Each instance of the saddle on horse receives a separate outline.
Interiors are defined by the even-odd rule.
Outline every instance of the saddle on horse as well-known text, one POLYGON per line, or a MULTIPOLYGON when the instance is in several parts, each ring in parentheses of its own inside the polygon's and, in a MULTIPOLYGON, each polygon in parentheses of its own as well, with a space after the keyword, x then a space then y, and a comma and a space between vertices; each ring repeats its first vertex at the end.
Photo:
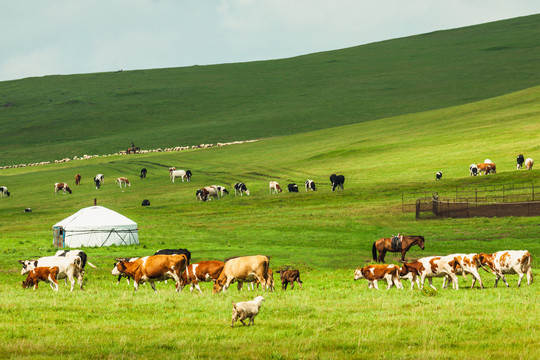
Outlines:
POLYGON ((401 235, 392 235, 391 238, 391 245, 392 251, 398 252, 396 251, 402 251, 402 242, 403 236, 401 235))

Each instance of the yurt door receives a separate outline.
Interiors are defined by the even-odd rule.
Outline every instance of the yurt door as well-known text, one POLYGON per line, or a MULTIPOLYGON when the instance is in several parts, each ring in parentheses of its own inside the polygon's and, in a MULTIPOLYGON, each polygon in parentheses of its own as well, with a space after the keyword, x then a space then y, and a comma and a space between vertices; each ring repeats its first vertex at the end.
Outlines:
POLYGON ((61 227, 53 227, 53 246, 58 247, 64 247, 65 241, 65 233, 63 228, 61 227))

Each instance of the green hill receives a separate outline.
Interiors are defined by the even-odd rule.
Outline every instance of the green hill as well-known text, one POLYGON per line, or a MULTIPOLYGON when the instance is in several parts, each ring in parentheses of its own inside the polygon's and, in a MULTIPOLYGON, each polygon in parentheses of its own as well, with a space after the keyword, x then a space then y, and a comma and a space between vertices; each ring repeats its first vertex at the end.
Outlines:
POLYGON ((0 165, 59 159, 87 154, 105 154, 125 149, 132 141, 146 149, 242 139, 262 138, 305 132, 463 104, 502 95, 540 84, 540 14, 509 20, 387 41, 351 48, 302 56, 289 59, 225 65, 33 78, 0 83, 0 165))

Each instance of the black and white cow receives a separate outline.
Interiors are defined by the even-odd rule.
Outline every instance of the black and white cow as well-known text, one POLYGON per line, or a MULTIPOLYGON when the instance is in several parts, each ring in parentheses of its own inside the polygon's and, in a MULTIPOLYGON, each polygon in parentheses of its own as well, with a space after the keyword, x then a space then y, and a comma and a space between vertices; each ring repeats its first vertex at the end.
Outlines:
POLYGON ((179 255, 183 254, 186 255, 187 259, 187 264, 189 265, 191 257, 191 252, 187 249, 163 249, 156 251, 154 255, 179 255))
POLYGON ((10 192, 8 190, 6 186, 0 186, 0 196, 3 197, 8 197, 10 196, 10 192))
POLYGON ((147 174, 147 170, 148 169, 145 168, 141 169, 140 174, 140 176, 141 180, 146 178, 147 174))
POLYGON ((519 154, 517 157, 517 168, 518 170, 522 168, 525 161, 524 155, 523 154, 519 154))
POLYGON ((317 191, 316 186, 313 180, 306 180, 305 184, 305 188, 307 192, 309 190, 316 191, 316 189, 317 191))
POLYGON ((224 196, 224 194, 229 194, 229 192, 224 186, 216 185, 209 186, 215 188, 218 195, 218 198, 224 196))
POLYGON ((471 164, 469 168, 470 172, 470 176, 477 176, 478 174, 478 168, 476 164, 471 164))
POLYGON ((291 192, 296 192, 296 193, 298 192, 298 188, 297 184, 293 183, 292 184, 288 184, 288 191, 291 192))
POLYGON ((96 189, 99 189, 102 184, 104 184, 104 175, 102 174, 97 174, 94 178, 94 182, 96 186, 96 189))
POLYGON ((246 193, 246 195, 250 195, 250 193, 245 184, 243 183, 235 183, 234 185, 235 193, 235 197, 239 192, 240 196, 243 196, 243 193, 246 193))
POLYGON ((332 191, 333 191, 337 188, 341 188, 341 190, 344 190, 344 184, 345 178, 343 175, 339 175, 333 174, 330 176, 330 180, 332 184, 332 191))
POLYGON ((442 172, 440 171, 439 170, 436 174, 436 179, 437 181, 441 179, 442 177, 442 172))

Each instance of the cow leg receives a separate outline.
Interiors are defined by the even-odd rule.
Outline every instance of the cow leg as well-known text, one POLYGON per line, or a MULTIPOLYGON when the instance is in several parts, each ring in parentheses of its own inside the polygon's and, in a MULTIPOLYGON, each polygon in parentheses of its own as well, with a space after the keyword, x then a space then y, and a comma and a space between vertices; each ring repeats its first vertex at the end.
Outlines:
POLYGON ((471 273, 473 276, 472 284, 471 288, 473 288, 477 280, 479 282, 481 289, 484 289, 483 283, 481 278, 478 272, 479 271, 473 270, 475 271, 471 271, 471 273))
POLYGON ((300 288, 301 290, 302 288, 302 284, 303 284, 301 280, 299 278, 296 280, 300 288))
POLYGON ((450 274, 450 278, 452 279, 453 287, 453 289, 458 290, 459 288, 459 282, 457 276, 454 274, 450 274))
POLYGON ((375 289, 379 290, 378 286, 378 282, 377 280, 373 280, 373 281, 372 283, 375 289))
POLYGON ((519 279, 518 277, 518 282, 517 286, 520 287, 522 280, 525 274, 523 272, 519 271, 520 272, 516 271, 517 275, 518 273, 519 279))
POLYGON ((446 275, 445 276, 443 279, 443 281, 442 288, 445 289, 447 288, 447 282, 449 281, 449 277, 450 276, 446 275))
POLYGON ((437 290, 433 285, 432 283, 432 279, 430 276, 428 279, 429 285, 432 289, 437 290))
POLYGON ((201 295, 202 293, 202 292, 199 284, 197 284, 199 283, 195 284, 195 288, 200 292, 201 295))
POLYGON ((154 281, 149 281, 152 288, 155 292, 156 293, 157 293, 157 289, 156 289, 154 281))
POLYGON ((503 280, 506 286, 509 287, 509 285, 503 273, 501 271, 500 276, 503 280))
POLYGON ((530 285, 532 284, 533 280, 533 276, 531 267, 530 266, 527 270, 527 284, 530 285))
MULTIPOLYGON (((243 282, 239 281, 238 280, 237 287, 238 291, 242 291, 241 290, 243 287, 243 282)), ((249 286, 248 284, 248 288, 249 290, 249 286)))
POLYGON ((393 279, 394 285, 399 289, 403 289, 403 285, 400 280, 398 276, 394 276, 393 279))
POLYGON ((138 280, 136 279, 134 279, 134 290, 135 288, 134 292, 136 292, 138 290, 139 286, 138 280))

